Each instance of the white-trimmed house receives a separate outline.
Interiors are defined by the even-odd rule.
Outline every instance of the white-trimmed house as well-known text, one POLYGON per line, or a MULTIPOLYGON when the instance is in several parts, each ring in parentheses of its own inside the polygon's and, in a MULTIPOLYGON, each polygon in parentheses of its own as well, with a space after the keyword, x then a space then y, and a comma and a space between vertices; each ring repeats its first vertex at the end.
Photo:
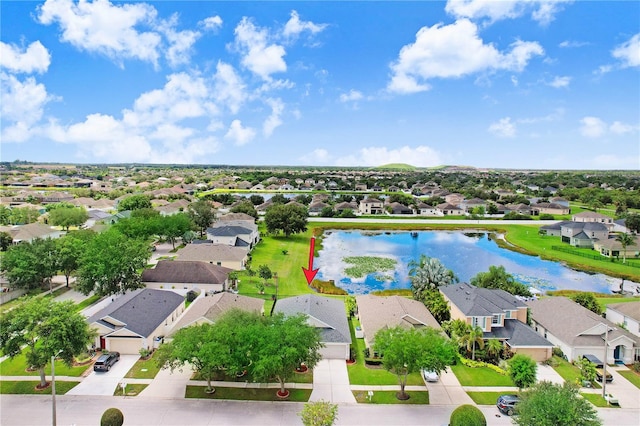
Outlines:
POLYGON ((606 311, 606 318, 613 323, 624 326, 628 331, 636 336, 640 337, 640 299, 639 301, 613 304, 608 305, 606 311))
POLYGON ((155 348, 184 310, 184 297, 172 291, 151 289, 146 288, 136 290, 121 296, 101 310, 87 319, 89 326, 96 331, 95 346, 100 349, 119 352, 123 354, 138 354, 141 349, 151 349, 155 348))

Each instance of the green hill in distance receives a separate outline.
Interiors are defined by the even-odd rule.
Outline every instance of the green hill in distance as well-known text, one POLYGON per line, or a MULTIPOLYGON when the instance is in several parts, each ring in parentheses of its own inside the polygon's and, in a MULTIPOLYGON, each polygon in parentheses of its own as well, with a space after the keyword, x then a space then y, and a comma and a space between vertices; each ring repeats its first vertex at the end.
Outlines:
POLYGON ((388 164, 375 167, 374 169, 379 170, 415 170, 418 168, 416 167, 408 164, 402 163, 392 163, 388 164))

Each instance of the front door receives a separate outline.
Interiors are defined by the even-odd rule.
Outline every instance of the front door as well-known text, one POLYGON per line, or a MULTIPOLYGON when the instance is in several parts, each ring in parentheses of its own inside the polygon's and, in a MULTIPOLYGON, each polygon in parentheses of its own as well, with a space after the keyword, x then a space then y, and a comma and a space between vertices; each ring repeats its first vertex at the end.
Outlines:
POLYGON ((100 338, 100 349, 103 350, 104 350, 106 346, 106 342, 104 337, 102 335, 100 338))

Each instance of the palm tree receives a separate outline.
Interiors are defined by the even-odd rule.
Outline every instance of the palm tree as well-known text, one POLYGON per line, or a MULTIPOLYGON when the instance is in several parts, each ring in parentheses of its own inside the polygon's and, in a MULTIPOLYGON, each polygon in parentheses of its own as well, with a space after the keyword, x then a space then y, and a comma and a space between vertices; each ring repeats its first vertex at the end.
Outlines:
POLYGON ((424 297, 428 291, 436 289, 440 286, 458 282, 458 279, 451 270, 447 269, 438 259, 429 257, 423 254, 418 261, 414 260, 410 261, 408 265, 410 269, 409 276, 414 299, 419 300, 424 300, 424 297))
POLYGON ((498 357, 501 352, 503 347, 503 343, 500 340, 496 339, 488 339, 486 345, 487 354, 488 354, 494 357, 494 358, 498 358, 498 357))
POLYGON ((479 326, 475 326, 470 328, 467 333, 460 338, 459 343, 466 346, 467 350, 472 352, 472 360, 475 360, 475 351, 476 343, 481 349, 484 348, 483 330, 479 326))
POLYGON ((626 263, 626 250, 627 246, 637 245, 636 244, 635 240, 631 234, 627 233, 619 233, 616 237, 616 241, 617 241, 621 244, 622 248, 623 256, 623 263, 626 263))

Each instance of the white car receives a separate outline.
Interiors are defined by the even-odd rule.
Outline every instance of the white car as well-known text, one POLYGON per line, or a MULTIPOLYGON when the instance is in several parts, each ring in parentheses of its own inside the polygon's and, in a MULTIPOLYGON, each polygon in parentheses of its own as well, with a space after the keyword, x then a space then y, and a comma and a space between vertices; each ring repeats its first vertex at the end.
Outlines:
POLYGON ((438 374, 436 372, 432 371, 428 371, 423 369, 422 371, 422 375, 426 383, 427 382, 438 382, 439 378, 438 374))
POLYGON ((613 404, 615 405, 619 403, 618 398, 615 397, 611 394, 607 394, 605 395, 605 399, 609 404, 613 404))

